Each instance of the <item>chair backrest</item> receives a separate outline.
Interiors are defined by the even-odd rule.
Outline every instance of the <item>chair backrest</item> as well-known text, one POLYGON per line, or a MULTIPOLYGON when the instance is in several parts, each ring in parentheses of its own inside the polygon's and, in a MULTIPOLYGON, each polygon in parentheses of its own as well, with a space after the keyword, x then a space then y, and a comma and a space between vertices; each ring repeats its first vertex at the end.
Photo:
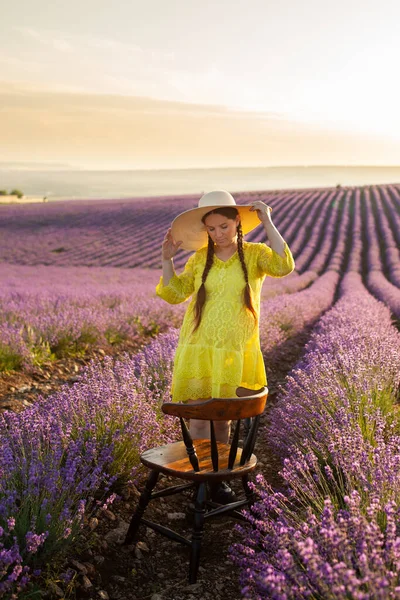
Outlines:
POLYGON ((243 419, 252 421, 245 438, 241 455, 240 464, 244 465, 250 458, 254 449, 260 418, 265 408, 268 392, 267 386, 255 391, 240 387, 236 389, 237 397, 231 398, 214 398, 196 401, 192 403, 163 403, 162 409, 165 414, 179 417, 181 425, 182 434, 189 458, 194 470, 198 472, 200 469, 199 462, 193 441, 184 419, 210 420, 210 437, 212 462, 214 471, 218 471, 218 447, 215 435, 214 421, 226 421, 235 420, 236 424, 231 445, 228 464, 229 469, 233 468, 239 447, 240 427, 243 419))

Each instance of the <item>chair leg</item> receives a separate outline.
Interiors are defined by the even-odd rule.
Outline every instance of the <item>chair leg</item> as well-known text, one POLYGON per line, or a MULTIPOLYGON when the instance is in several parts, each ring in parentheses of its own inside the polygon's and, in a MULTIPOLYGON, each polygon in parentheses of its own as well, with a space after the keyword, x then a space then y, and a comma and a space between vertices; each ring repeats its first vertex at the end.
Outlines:
POLYGON ((196 583, 200 559, 201 542, 202 540, 205 516, 207 494, 206 483, 202 482, 199 486, 195 504, 194 519, 194 523, 192 535, 192 541, 189 574, 189 583, 192 584, 196 583))
POLYGON ((251 489, 249 485, 249 478, 248 474, 245 474, 242 478, 242 483, 243 487, 249 506, 250 506, 254 503, 255 497, 254 493, 251 489))
POLYGON ((151 498, 151 494, 157 482, 159 475, 159 471, 152 470, 150 473, 146 483, 145 488, 141 495, 139 499, 138 505, 134 514, 131 520, 129 528, 127 534, 125 538, 124 544, 128 544, 132 542, 137 534, 142 517, 149 502, 151 498))

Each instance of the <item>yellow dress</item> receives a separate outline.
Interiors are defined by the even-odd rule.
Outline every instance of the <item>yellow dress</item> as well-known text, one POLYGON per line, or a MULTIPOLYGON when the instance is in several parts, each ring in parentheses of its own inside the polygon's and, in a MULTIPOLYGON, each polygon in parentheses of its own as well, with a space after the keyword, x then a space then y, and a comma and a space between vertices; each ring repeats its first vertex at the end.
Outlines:
MULTIPOLYGON (((259 338, 259 325, 244 304, 243 293, 245 282, 238 252, 224 262, 215 256, 205 283, 206 299, 199 328, 193 333, 193 310, 207 256, 207 247, 203 247, 189 258, 182 273, 174 276, 165 287, 162 276, 156 288, 156 294, 172 305, 180 303, 193 296, 184 317, 175 356, 172 389, 172 401, 183 402, 188 400, 215 397, 234 397, 236 388, 242 386, 252 389, 257 389, 267 384, 266 373, 259 338)), ((294 261, 291 252, 285 242, 285 258, 263 243, 242 242, 249 283, 252 289, 253 305, 259 318, 261 289, 265 276, 282 277, 293 271, 294 261)))

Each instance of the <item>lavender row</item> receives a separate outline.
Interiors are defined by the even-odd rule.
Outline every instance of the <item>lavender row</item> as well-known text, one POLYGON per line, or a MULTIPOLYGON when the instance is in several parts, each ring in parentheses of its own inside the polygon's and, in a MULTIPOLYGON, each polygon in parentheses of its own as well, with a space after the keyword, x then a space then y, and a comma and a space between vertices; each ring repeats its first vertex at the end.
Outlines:
POLYGON ((313 271, 306 271, 300 275, 295 271, 284 278, 280 279, 267 278, 264 282, 261 297, 262 301, 264 301, 283 294, 291 294, 302 290, 307 287, 317 279, 317 273, 313 271))
POLYGON ((359 274, 350 272, 342 281, 340 300, 319 321, 306 348, 306 354, 292 372, 282 395, 273 410, 266 436, 285 458, 282 473, 287 489, 286 494, 274 492, 260 475, 256 486, 261 497, 250 513, 251 527, 241 528, 245 540, 234 548, 233 555, 240 569, 245 598, 289 600, 311 597, 332 600, 381 598, 396 599, 400 592, 400 539, 396 528, 400 512, 400 455, 399 418, 395 410, 396 397, 400 379, 400 333, 393 327, 389 310, 365 291, 359 274))
POLYGON ((0 370, 27 368, 64 356, 85 354, 93 348, 128 343, 131 348, 138 347, 151 337, 172 327, 180 325, 185 305, 166 305, 160 310, 160 301, 155 295, 155 287, 159 276, 155 271, 84 268, 33 267, 3 265, 1 271, 4 284, 0 294, 0 370))
POLYGON ((349 242, 350 238, 351 214, 352 209, 354 208, 352 194, 348 193, 343 200, 342 211, 340 224, 335 233, 332 252, 328 260, 325 268, 328 270, 334 270, 340 273, 346 272, 347 267, 347 255, 350 251, 350 246, 349 242))
MULTIPOLYGON (((380 194, 384 199, 385 209, 389 217, 390 222, 392 230, 394 236, 398 247, 400 247, 400 208, 397 208, 396 203, 396 193, 393 186, 388 186, 383 189, 379 189, 380 194)), ((400 203, 400 196, 398 202, 400 203)))
POLYGON ((308 230, 308 236, 302 242, 298 249, 295 241, 296 268, 301 271, 304 269, 323 271, 321 267, 312 264, 313 260, 320 258, 323 262, 331 249, 334 231, 337 224, 337 218, 342 192, 338 195, 333 191, 329 196, 325 197, 321 208, 317 214, 311 213, 310 218, 306 226, 306 230, 308 230), (320 248, 321 244, 323 247, 322 254, 320 248))
POLYGON ((363 251, 362 230, 361 205, 361 192, 359 188, 355 192, 354 197, 353 218, 351 234, 351 250, 348 263, 348 272, 353 272, 362 273, 362 268, 363 251))
MULTIPOLYGON (((0 206, 0 261, 29 264, 43 263, 65 265, 159 266, 159 247, 166 230, 176 214, 197 205, 197 197, 188 196, 179 198, 165 198, 138 200, 95 201, 84 203, 62 202, 24 206, 0 206)), ((243 199, 247 202, 260 197, 257 193, 237 196, 239 204, 243 199)), ((263 199, 285 197, 285 194, 265 193, 263 199)))
POLYGON ((290 294, 281 295, 262 303, 260 323, 260 337, 262 353, 266 356, 273 352, 288 339, 301 332, 308 326, 316 322, 325 311, 329 309, 333 302, 339 279, 339 274, 331 270, 320 277, 307 289, 290 294))
POLYGON ((395 239, 396 228, 392 229, 390 222, 386 215, 383 201, 379 195, 377 188, 372 188, 372 196, 375 202, 375 211, 377 223, 377 232, 379 237, 385 241, 383 252, 382 262, 386 268, 390 281, 395 285, 400 288, 400 255, 399 246, 395 239))
MULTIPOLYGON (((297 236, 300 230, 303 231, 303 225, 312 205, 320 206, 324 196, 314 191, 307 191, 302 193, 296 192, 287 197, 276 199, 274 203, 270 203, 274 211, 274 220, 287 241, 291 244, 297 236)), ((252 231, 247 238, 250 241, 265 241, 265 233, 261 227, 252 231)))
MULTIPOLYGON (((40 239, 31 244, 29 248, 29 262, 36 261, 31 248, 41 250, 40 244, 49 245, 55 235, 54 247, 46 250, 45 262, 49 264, 73 264, 80 262, 89 265, 99 264, 121 266, 128 266, 145 263, 155 266, 159 264, 159 245, 166 229, 174 216, 179 210, 177 201, 166 204, 162 201, 153 200, 145 202, 116 202, 110 206, 103 202, 80 207, 75 205, 75 212, 61 203, 59 223, 51 212, 47 221, 42 207, 38 207, 39 215, 32 214, 32 209, 24 219, 24 239, 37 230, 41 233, 40 239)), ((277 224, 290 223, 293 212, 306 209, 302 202, 303 194, 286 193, 276 194, 267 193, 251 196, 243 195, 237 198, 239 202, 249 202, 257 198, 261 198, 274 205, 277 224)), ((20 233, 22 222, 4 219, 4 225, 10 232, 16 227, 16 233, 20 233)), ((181 210, 192 206, 194 199, 189 198, 180 200, 181 210)), ((177 258, 177 267, 181 266, 188 255, 182 255, 177 258)), ((10 256, 18 247, 18 243, 9 255, 5 255, 2 259, 11 260, 10 256)), ((311 195, 316 202, 316 191, 311 195)), ((262 235, 261 228, 257 235, 262 235)))
MULTIPOLYGON (((156 298, 154 291, 159 275, 156 271, 89 268, 32 267, 4 265, 1 271, 5 283, 0 295, 0 370, 6 370, 31 367, 58 357, 83 354, 92 348, 127 343, 138 347, 151 337, 181 323, 186 304, 169 305, 156 298)), ((337 278, 327 274, 315 281, 317 275, 311 271, 302 275, 294 274, 283 280, 267 280, 264 286, 263 316, 261 330, 265 350, 298 332, 328 308, 333 299, 337 278), (311 289, 302 290, 313 282, 311 289), (282 298, 286 294, 291 294, 291 298, 282 298)))
MULTIPOLYGON (((382 269, 382 257, 380 244, 378 238, 376 224, 372 210, 365 210, 365 217, 366 223, 365 225, 366 235, 368 243, 367 248, 367 257, 368 265, 367 282, 369 288, 377 298, 389 306, 393 314, 400 319, 400 289, 391 283, 385 276, 382 269)), ((365 190, 365 201, 370 203, 370 194, 369 190, 365 190)), ((391 241, 386 238, 382 240, 386 248, 391 241)))
MULTIPOLYGON (((68 267, 42 266, 36 267, 2 264, 0 270, 3 286, 0 292, 0 370, 9 370, 13 368, 29 367, 63 356, 84 353, 94 347, 127 342, 139 346, 147 337, 165 331, 170 325, 179 327, 186 305, 167 305, 156 298, 154 291, 160 272, 147 269, 122 269, 106 267, 68 267)), ((281 280, 267 279, 264 285, 263 300, 288 293, 294 294, 310 285, 317 277, 314 272, 306 272, 301 275, 295 273, 281 280)), ((287 322, 292 318, 301 319, 294 329, 298 331, 302 318, 296 308, 297 296, 291 302, 282 304, 277 300, 279 317, 286 321, 286 325, 276 326, 274 337, 278 342, 284 331, 291 333, 287 322), (286 307, 292 316, 282 317, 286 307)), ((321 286, 313 288, 312 295, 321 286)))
MULTIPOLYGON (((182 197, 174 199, 158 199, 91 202, 82 204, 73 202, 41 205, 0 207, 1 216, 0 257, 5 261, 35 264, 42 263, 66 266, 74 264, 99 265, 113 265, 121 267, 141 266, 160 267, 160 243, 167 227, 177 213, 196 204, 196 197, 182 197)), ((360 204, 360 189, 341 190, 318 190, 297 192, 262 192, 238 195, 238 203, 261 199, 273 205, 276 223, 293 250, 297 272, 312 271, 323 273, 326 268, 335 268, 331 260, 336 250, 337 239, 343 236, 341 217, 343 210, 348 211, 353 225, 353 215, 361 208, 364 217, 360 228, 353 229, 353 241, 363 247, 365 252, 372 252, 366 246, 367 222, 372 216, 375 200, 370 198, 369 190, 363 190, 362 204, 360 204)), ((383 256, 379 252, 376 257, 382 271, 384 262, 391 256, 392 271, 395 272, 395 246, 398 235, 396 225, 399 214, 397 210, 396 190, 395 186, 378 186, 372 191, 379 200, 378 221, 373 220, 371 226, 376 232, 379 227, 383 256)), ((262 241, 265 237, 261 227, 248 236, 249 241, 262 241)), ((188 257, 188 253, 180 253, 176 260, 177 269, 181 268, 188 257)), ((354 268, 354 262, 350 256, 349 269, 354 268)), ((362 268, 367 264, 362 262, 357 267, 362 268)), ((391 295, 397 294, 393 289, 391 295)))
POLYGON ((306 193, 303 195, 297 194, 293 205, 288 207, 288 224, 284 231, 285 238, 290 246, 294 248, 296 255, 304 243, 307 236, 307 230, 315 217, 315 211, 321 208, 325 195, 314 191, 306 193), (293 245, 298 243, 298 247, 293 245))
POLYGON ((0 598, 18 593, 39 576, 44 565, 63 556, 76 541, 83 528, 93 528, 93 521, 98 511, 106 508, 115 497, 115 490, 140 477, 139 456, 143 449, 155 444, 166 443, 177 438, 176 420, 163 416, 159 407, 169 393, 173 357, 177 341, 177 330, 156 339, 142 352, 133 357, 125 356, 114 364, 109 356, 102 362, 92 362, 72 387, 65 386, 57 393, 18 414, 6 411, 0 418, 0 598))
POLYGON ((302 439, 324 443, 328 440, 329 420, 342 400, 348 409, 350 399, 357 403, 361 402, 363 397, 379 393, 389 398, 387 407, 381 405, 381 410, 391 414, 400 377, 400 334, 393 326, 388 308, 369 294, 356 273, 348 273, 340 285, 341 298, 318 322, 307 345, 304 358, 295 368, 287 380, 285 393, 280 400, 280 406, 275 409, 270 432, 271 438, 281 453, 288 454, 292 443, 301 448, 302 439))

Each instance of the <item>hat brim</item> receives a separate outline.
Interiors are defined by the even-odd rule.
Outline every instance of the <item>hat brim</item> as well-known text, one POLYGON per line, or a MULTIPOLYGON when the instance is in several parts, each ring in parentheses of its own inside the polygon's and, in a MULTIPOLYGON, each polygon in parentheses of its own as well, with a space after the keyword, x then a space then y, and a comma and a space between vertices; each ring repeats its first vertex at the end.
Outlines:
MULTIPOLYGON (((202 217, 209 212, 218 208, 227 208, 226 204, 225 205, 215 206, 202 207, 191 209, 182 213, 175 218, 171 225, 171 232, 175 242, 182 241, 181 249, 195 251, 207 245, 208 243, 208 235, 205 226, 201 221, 202 217)), ((251 205, 236 205, 232 208, 236 208, 239 214, 242 226, 243 235, 248 233, 260 225, 261 222, 256 211, 250 211, 251 205)))

